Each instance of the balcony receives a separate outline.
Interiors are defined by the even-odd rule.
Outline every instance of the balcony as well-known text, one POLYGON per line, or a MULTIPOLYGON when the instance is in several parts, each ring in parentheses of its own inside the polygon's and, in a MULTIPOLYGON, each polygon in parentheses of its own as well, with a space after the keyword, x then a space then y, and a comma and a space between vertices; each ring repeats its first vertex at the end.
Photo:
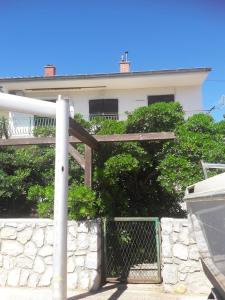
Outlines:
MULTIPOLYGON (((56 122, 55 118, 51 118, 32 116, 23 116, 23 117, 16 115, 17 116, 6 118, 0 118, 0 138, 18 138, 31 137, 37 134, 37 129, 39 129, 39 133, 41 132, 41 128, 46 128, 46 127, 50 128, 50 129, 55 127, 56 122)), ((88 116, 90 121, 94 119, 99 120, 103 119, 104 120, 119 120, 119 115, 117 114, 91 114, 88 116)))
POLYGON ((89 120, 92 120, 96 118, 97 119, 112 120, 119 120, 119 115, 114 113, 112 114, 106 114, 103 113, 99 114, 89 114, 89 120))
POLYGON ((0 138, 14 138, 25 137, 29 137, 33 136, 36 129, 39 128, 50 127, 54 127, 55 125, 55 118, 37 117, 36 116, 18 117, 18 116, 14 118, 7 118, 9 119, 4 118, 0 119, 0 138))

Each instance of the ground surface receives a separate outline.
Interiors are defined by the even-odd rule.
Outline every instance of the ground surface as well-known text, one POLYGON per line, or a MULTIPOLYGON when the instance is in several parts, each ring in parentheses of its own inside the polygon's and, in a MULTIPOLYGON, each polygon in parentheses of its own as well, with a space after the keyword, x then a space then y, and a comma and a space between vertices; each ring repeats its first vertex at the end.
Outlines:
MULTIPOLYGON (((101 288, 98 292, 94 293, 90 293, 82 291, 68 291, 68 295, 67 300, 79 300, 83 299, 92 300, 156 300, 205 300, 208 298, 206 296, 188 295, 175 295, 167 294, 163 293, 160 286, 145 285, 124 285, 108 284, 101 288)), ((42 289, 8 288, 0 288, 0 299, 3 300, 51 300, 51 289, 42 289)))

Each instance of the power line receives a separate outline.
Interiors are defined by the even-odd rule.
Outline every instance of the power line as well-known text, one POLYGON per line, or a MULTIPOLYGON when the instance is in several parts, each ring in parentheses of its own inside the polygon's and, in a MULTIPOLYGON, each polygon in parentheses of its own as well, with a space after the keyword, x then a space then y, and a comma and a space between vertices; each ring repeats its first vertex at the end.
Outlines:
POLYGON ((225 82, 225 79, 207 79, 204 81, 211 82, 225 82))

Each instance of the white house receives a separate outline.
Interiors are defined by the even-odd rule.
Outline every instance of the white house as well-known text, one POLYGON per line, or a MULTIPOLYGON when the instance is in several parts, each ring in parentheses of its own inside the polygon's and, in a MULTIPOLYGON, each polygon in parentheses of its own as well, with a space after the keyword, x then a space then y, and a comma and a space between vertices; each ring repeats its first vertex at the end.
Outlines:
MULTIPOLYGON (((202 87, 203 83, 211 69, 209 68, 197 68, 147 71, 131 71, 127 55, 120 60, 120 72, 115 73, 77 75, 56 75, 56 68, 52 65, 44 66, 44 76, 23 77, 0 78, 0 86, 2 91, 9 93, 42 99, 48 101, 55 101, 59 94, 69 99, 71 106, 76 113, 80 113, 84 118, 89 119, 95 116, 101 116, 105 118, 116 119, 122 120, 126 118, 127 112, 131 112, 137 108, 142 106, 146 106, 159 101, 177 101, 181 103, 187 116, 203 111, 202 96, 202 87)), ((25 136, 31 134, 33 126, 38 122, 42 122, 42 120, 35 117, 12 112, 0 112, 1 116, 5 116, 9 121, 12 136, 25 136)), ((44 122, 49 122, 45 118, 44 122)))

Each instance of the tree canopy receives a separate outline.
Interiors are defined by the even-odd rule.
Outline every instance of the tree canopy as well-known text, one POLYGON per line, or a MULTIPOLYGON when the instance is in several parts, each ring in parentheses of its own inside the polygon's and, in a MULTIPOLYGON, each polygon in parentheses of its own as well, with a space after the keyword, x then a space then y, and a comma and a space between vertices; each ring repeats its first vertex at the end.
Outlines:
MULTIPOLYGON (((69 199, 68 204, 69 218, 74 219, 101 216, 182 216, 186 213, 180 207, 186 186, 203 179, 203 175, 200 164, 200 160, 225 163, 225 121, 215 122, 210 115, 198 114, 186 119, 179 103, 156 103, 146 107, 142 107, 129 114, 127 120, 122 121, 95 119, 90 122, 83 120, 79 114, 76 118, 89 132, 100 134, 111 134, 147 132, 174 131, 176 135, 175 141, 158 141, 102 143, 100 151, 94 153, 93 191, 84 186, 84 180, 83 171, 74 160, 70 158, 69 169, 69 199)), ((42 146, 27 146, 23 148, 9 147, 0 147, 0 204, 1 214, 6 213, 10 216, 25 215, 35 213, 43 217, 51 217, 53 210, 54 154, 54 146, 42 146)), ((36 136, 46 136, 54 134, 54 128, 40 128, 35 131, 36 136)), ((84 150, 83 145, 75 145, 82 154, 84 150)))

